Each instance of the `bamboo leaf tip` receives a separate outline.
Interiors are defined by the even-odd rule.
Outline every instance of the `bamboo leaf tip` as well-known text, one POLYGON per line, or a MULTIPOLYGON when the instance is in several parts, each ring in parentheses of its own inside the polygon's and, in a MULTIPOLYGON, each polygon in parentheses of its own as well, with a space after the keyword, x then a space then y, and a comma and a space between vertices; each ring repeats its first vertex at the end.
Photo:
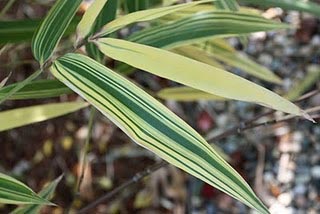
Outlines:
POLYGON ((306 119, 310 121, 315 124, 316 123, 318 123, 306 112, 307 111, 301 110, 301 115, 306 119))

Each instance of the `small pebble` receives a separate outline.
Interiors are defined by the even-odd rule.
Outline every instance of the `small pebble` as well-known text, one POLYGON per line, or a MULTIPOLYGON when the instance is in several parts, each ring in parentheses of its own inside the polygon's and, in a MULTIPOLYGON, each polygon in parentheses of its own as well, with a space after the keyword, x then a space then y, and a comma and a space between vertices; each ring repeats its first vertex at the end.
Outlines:
POLYGON ((297 184, 299 185, 295 186, 293 191, 295 195, 301 195, 305 194, 307 190, 306 186, 302 184, 297 184))
POLYGON ((319 166, 315 166, 311 168, 311 174, 313 178, 320 178, 320 166, 318 165, 319 166))
POLYGON ((284 192, 286 193, 282 193, 278 196, 277 200, 280 201, 278 202, 285 206, 291 205, 290 204, 293 198, 292 197, 292 193, 288 192, 284 192))
POLYGON ((320 36, 319 35, 315 35, 315 37, 314 35, 311 41, 311 46, 315 47, 316 46, 320 46, 320 36))
POLYGON ((301 209, 304 209, 307 205, 307 200, 305 196, 301 195, 296 195, 294 199, 295 199, 296 206, 301 209))

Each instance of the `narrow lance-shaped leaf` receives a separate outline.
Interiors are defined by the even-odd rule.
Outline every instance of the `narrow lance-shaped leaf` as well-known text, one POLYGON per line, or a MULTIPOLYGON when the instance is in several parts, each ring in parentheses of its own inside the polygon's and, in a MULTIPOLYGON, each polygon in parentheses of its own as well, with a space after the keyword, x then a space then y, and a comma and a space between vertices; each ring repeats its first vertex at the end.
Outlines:
POLYGON ((28 107, 19 108, 0 112, 0 121, 7 121, 0 123, 0 131, 2 131, 22 126, 38 122, 44 121, 50 119, 70 113, 81 109, 89 105, 84 102, 65 102, 67 103, 47 104, 39 105, 28 107))
POLYGON ((181 87, 175 87, 167 88, 163 89, 156 94, 160 98, 167 100, 186 101, 208 100, 213 100, 222 101, 226 100, 226 98, 205 92, 189 87, 179 86, 181 87))
MULTIPOLYGON (((212 12, 217 12, 217 8, 216 8, 210 4, 198 4, 200 5, 195 5, 195 6, 184 9, 159 18, 157 21, 165 21, 167 22, 172 21, 176 21, 179 19, 194 15, 197 13, 212 12)), ((262 12, 257 9, 253 8, 245 7, 240 7, 238 12, 250 14, 260 15, 262 12)))
POLYGON ((51 57, 53 53, 55 48, 59 42, 64 33, 76 12, 82 0, 58 0, 55 4, 50 10, 48 14, 39 27, 36 32, 33 38, 32 43, 32 51, 35 57, 39 62, 41 66, 51 57))
POLYGON ((244 34, 261 31, 276 30, 274 29, 288 28, 288 25, 269 20, 257 15, 253 15, 239 12, 216 11, 214 12, 200 13, 189 16, 167 24, 158 25, 138 32, 129 37, 128 40, 134 42, 161 48, 171 48, 192 43, 198 42, 202 40, 206 40, 215 36, 226 36, 244 34))
MULTIPOLYGON (((0 21, 0 45, 2 45, 8 43, 19 43, 24 42, 31 41, 32 38, 36 30, 41 22, 40 18, 35 20, 25 19, 27 20, 16 20, 4 21, 0 21)), ((79 21, 78 17, 75 17, 71 22, 64 34, 64 36, 70 35, 71 32, 74 32, 79 21)))
POLYGON ((193 2, 188 3, 175 5, 173 6, 163 7, 155 9, 144 10, 132 13, 129 14, 118 18, 104 26, 102 30, 96 35, 93 37, 103 37, 128 25, 131 24, 138 22, 149 21, 169 14, 177 11, 183 9, 194 6, 198 4, 209 2, 213 1, 211 0, 203 0, 199 1, 193 2))
POLYGON ((241 201, 249 206, 258 210, 262 213, 268 213, 267 210, 248 185, 217 153, 202 137, 181 119, 152 97, 141 89, 120 75, 93 60, 88 57, 78 54, 68 54, 56 60, 51 68, 51 73, 92 104, 111 120, 138 144, 148 149, 167 161, 226 193, 241 201))
POLYGON ((0 173, 0 203, 9 204, 41 204, 54 205, 48 201, 47 200, 40 197, 35 193, 27 186, 21 182, 13 178, 2 173, 0 173))
POLYGON ((303 12, 307 12, 319 17, 320 17, 320 5, 311 1, 297 0, 241 0, 241 2, 246 3, 251 3, 255 5, 270 7, 279 7, 286 10, 295 10, 303 12))
MULTIPOLYGON (((62 175, 58 177, 58 178, 51 182, 41 190, 38 194, 41 197, 47 200, 50 200, 52 197, 57 186, 61 180, 63 176, 62 175)), ((39 212, 44 205, 34 204, 30 204, 32 205, 26 205, 17 208, 12 212, 9 214, 32 214, 39 213, 39 212)))
POLYGON ((110 57, 128 64, 135 67, 154 74, 209 93, 223 97, 250 102, 252 102, 278 110, 296 115, 302 115, 303 113, 297 106, 278 95, 258 85, 231 73, 197 61, 163 50, 148 46, 122 40, 109 38, 100 38, 96 43, 101 51, 110 57))
POLYGON ((90 32, 93 27, 97 17, 104 6, 108 0, 95 0, 92 4, 87 10, 84 14, 82 18, 77 27, 77 43, 85 38, 90 32))
MULTIPOLYGON (((36 80, 38 81, 33 81, 27 84, 18 91, 8 98, 10 100, 31 99, 47 98, 59 96, 63 94, 68 94, 72 92, 69 88, 59 81, 55 80, 36 80)), ((7 86, 0 89, 0 100, 9 92, 19 84, 20 83, 16 83, 7 86)))

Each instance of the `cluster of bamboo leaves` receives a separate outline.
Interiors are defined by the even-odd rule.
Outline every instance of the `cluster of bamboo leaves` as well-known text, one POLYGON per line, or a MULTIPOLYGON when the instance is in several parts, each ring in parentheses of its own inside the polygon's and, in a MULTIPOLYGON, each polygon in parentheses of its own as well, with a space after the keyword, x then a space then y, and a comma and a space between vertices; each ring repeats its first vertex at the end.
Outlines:
MULTIPOLYGON (((75 92, 86 101, 80 102, 53 103, 9 110, 0 112, 0 122, 0 131, 6 130, 60 116, 92 105, 112 121, 136 143, 153 152, 161 158, 222 191, 261 213, 268 213, 267 209, 244 180, 200 135, 181 119, 165 107, 159 100, 171 99, 179 101, 210 100, 221 100, 232 99, 254 103, 287 113, 302 116, 304 112, 288 100, 252 82, 225 70, 224 65, 239 68, 248 74, 265 81, 281 85, 281 79, 265 67, 260 66, 245 55, 239 53, 225 41, 222 37, 239 36, 242 42, 246 42, 246 34, 256 32, 290 28, 290 26, 264 18, 256 11, 246 7, 240 7, 236 0, 203 0, 178 4, 173 0, 158 1, 138 0, 95 0, 80 19, 75 14, 83 0, 57 0, 43 20, 13 21, 0 21, 0 44, 15 43, 32 39, 32 51, 35 58, 39 63, 39 70, 23 81, 3 87, 3 81, 0 87, 0 103, 8 99, 38 99, 52 97, 75 92), (124 75, 139 69, 182 84, 184 86, 162 89, 154 98, 124 75), (73 34, 76 30, 75 48, 85 47, 86 54, 70 52, 58 57, 55 51, 62 37, 73 34), (104 65, 106 56, 119 62, 113 69, 104 65), (51 72, 56 79, 35 80, 45 71, 51 72), (130 33, 119 39, 119 31, 126 27, 130 33)), ((0 203, 23 204, 32 204, 16 209, 16 213, 36 212, 41 206, 50 204, 49 199, 61 177, 37 194, 20 182, 4 174, 0 174, 0 203)), ((312 13, 319 12, 319 6, 303 1, 294 1, 290 3, 286 0, 276 1, 245 0, 241 2, 300 10, 312 13)))

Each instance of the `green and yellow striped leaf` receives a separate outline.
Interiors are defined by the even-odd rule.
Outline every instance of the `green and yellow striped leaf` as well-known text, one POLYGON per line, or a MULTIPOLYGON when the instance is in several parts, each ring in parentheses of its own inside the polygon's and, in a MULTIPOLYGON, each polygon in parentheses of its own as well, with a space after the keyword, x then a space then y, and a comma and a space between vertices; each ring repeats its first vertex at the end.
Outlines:
POLYGON ((40 197, 35 193, 27 186, 21 182, 13 178, 2 173, 0 173, 0 203, 7 204, 41 204, 54 205, 45 199, 40 197))
POLYGON ((100 37, 104 37, 111 33, 120 29, 128 25, 139 22, 150 21, 177 11, 183 9, 194 6, 198 4, 209 2, 213 1, 211 0, 202 0, 200 1, 192 2, 188 3, 175 5, 173 6, 164 7, 153 9, 138 11, 118 18, 104 26, 101 32, 94 36, 95 38, 100 37))
POLYGON ((108 0, 95 0, 87 10, 84 14, 82 18, 77 27, 77 44, 80 40, 81 41, 87 36, 88 36, 94 26, 94 24, 99 14, 108 0))
MULTIPOLYGON (((192 7, 186 8, 167 15, 159 18, 160 21, 168 21, 166 22, 173 21, 177 21, 178 19, 185 18, 185 17, 195 15, 196 13, 200 13, 209 12, 219 11, 220 10, 215 7, 211 5, 213 4, 200 4, 192 7)), ((244 7, 243 6, 239 8, 239 12, 249 14, 256 15, 260 15, 262 12, 257 9, 254 8, 244 7)))
MULTIPOLYGON (((41 197, 47 200, 50 200, 53 196, 55 190, 57 186, 61 180, 63 176, 61 175, 56 179, 45 186, 38 194, 41 197)), ((10 213, 11 214, 33 214, 40 213, 41 208, 46 205, 40 204, 33 204, 29 205, 25 205, 21 207, 16 208, 15 210, 10 213)))
POLYGON ((224 36, 231 36, 263 31, 273 30, 277 29, 288 28, 288 25, 269 20, 257 15, 248 14, 240 12, 214 11, 215 12, 200 13, 180 19, 174 22, 170 22, 169 24, 162 24, 137 32, 128 38, 130 41, 155 47, 168 48, 189 44, 217 36, 221 37, 224 36))
POLYGON ((0 112, 0 121, 7 121, 4 123, 0 123, 0 131, 3 131, 22 126, 43 121, 64 115, 81 109, 88 106, 88 103, 82 102, 66 102, 64 103, 46 104, 20 108, 0 112))
MULTIPOLYGON (((237 0, 216 0, 214 3, 215 7, 218 9, 220 9, 228 11, 237 11, 241 8, 240 7, 237 1, 237 0)), ((247 37, 243 36, 239 36, 239 38, 243 45, 248 43, 248 41, 247 37)))
POLYGON ((127 79, 88 57, 78 54, 68 54, 56 60, 51 68, 51 73, 92 104, 111 120, 138 144, 153 152, 165 160, 226 193, 241 201, 249 206, 258 210, 262 213, 268 213, 267 209, 255 195, 249 186, 236 171, 232 169, 202 137, 181 119, 152 97, 127 79))
MULTIPOLYGON (((4 21, 0 21, 0 45, 6 44, 9 43, 19 43, 24 42, 31 41, 32 38, 35 32, 42 20, 37 19, 35 20, 31 20, 28 19, 24 20, 16 20, 4 21)), ((70 35, 71 32, 74 32, 79 21, 78 17, 75 17, 71 22, 64 34, 64 36, 70 35)))
POLYGON ((306 12, 314 15, 320 17, 320 5, 316 3, 311 1, 297 0, 241 0, 241 2, 245 3, 249 3, 255 5, 266 7, 279 7, 285 10, 295 10, 303 12, 306 12))
POLYGON ((167 88, 160 90, 157 94, 158 97, 162 99, 169 100, 182 101, 186 102, 202 100, 210 100, 223 101, 227 100, 226 98, 205 92, 189 87, 179 86, 181 87, 175 87, 167 88))
POLYGON ((236 0, 216 0, 215 2, 214 0, 214 5, 219 9, 223 9, 231 11, 237 11, 239 10, 239 6, 236 0))
POLYGON ((58 0, 55 4, 50 10, 48 14, 39 27, 33 37, 32 44, 32 51, 35 58, 39 61, 40 65, 42 65, 52 56, 53 52, 71 21, 77 10, 82 0, 58 0))
POLYGON ((180 83, 215 95, 232 99, 256 103, 271 108, 295 115, 302 115, 303 113, 296 105, 276 94, 258 85, 240 77, 224 70, 175 54, 168 51, 148 46, 117 39, 107 38, 101 38, 95 42, 101 51, 111 58, 118 60, 137 68, 180 83))
MULTIPOLYGON (((33 81, 27 84, 18 91, 8 98, 10 100, 33 99, 48 98, 52 97, 56 97, 64 94, 68 94, 72 92, 69 88, 59 81, 55 80, 36 80, 38 81, 33 81)), ((0 100, 8 93, 20 83, 16 83, 7 86, 0 89, 0 100)))

